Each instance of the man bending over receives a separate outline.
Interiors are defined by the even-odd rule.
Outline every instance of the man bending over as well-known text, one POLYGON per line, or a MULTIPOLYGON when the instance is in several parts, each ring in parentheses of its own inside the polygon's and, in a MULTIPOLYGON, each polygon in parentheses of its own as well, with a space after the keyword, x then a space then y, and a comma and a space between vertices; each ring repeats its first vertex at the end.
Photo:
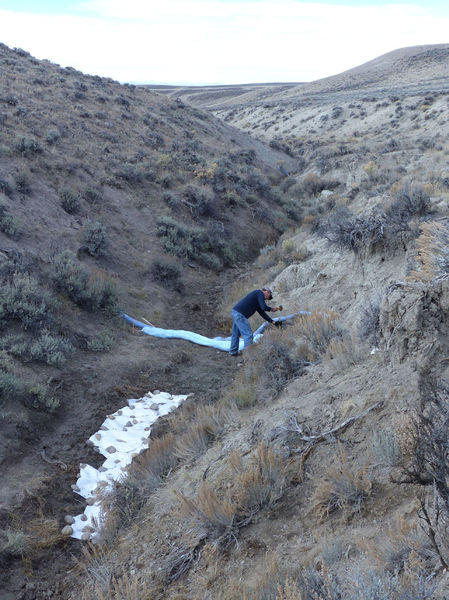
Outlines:
POLYGON ((248 319, 257 311, 264 319, 270 323, 279 324, 275 322, 264 311, 270 311, 275 312, 280 309, 277 307, 269 307, 265 301, 272 299, 272 293, 270 289, 266 288, 259 290, 254 290, 247 295, 236 304, 231 311, 231 315, 233 323, 230 351, 231 356, 238 355, 239 341, 239 337, 242 336, 244 341, 244 349, 253 343, 253 333, 248 319))

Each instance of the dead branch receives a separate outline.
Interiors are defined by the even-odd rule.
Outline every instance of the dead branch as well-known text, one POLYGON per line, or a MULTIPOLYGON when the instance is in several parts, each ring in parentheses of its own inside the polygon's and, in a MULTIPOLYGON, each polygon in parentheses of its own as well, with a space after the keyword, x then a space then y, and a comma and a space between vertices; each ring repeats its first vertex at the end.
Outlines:
POLYGON ((298 423, 296 414, 290 414, 289 418, 289 422, 287 426, 281 428, 289 432, 297 433, 300 440, 306 442, 306 446, 302 448, 298 448, 291 450, 302 455, 307 455, 315 444, 328 438, 338 432, 341 432, 356 421, 364 417, 371 411, 383 406, 383 401, 378 402, 361 413, 350 417, 338 425, 332 428, 317 434, 309 435, 304 434, 302 426, 298 423))

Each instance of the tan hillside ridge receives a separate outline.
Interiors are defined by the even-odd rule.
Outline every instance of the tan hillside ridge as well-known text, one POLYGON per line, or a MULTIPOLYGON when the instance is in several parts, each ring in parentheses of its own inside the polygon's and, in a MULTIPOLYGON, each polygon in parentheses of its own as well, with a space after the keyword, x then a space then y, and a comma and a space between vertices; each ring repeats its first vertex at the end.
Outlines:
MULTIPOLYGON (((136 278, 133 311, 158 303, 145 317, 160 324, 172 317, 185 328, 208 334, 220 324, 229 331, 228 311, 243 293, 263 284, 270 285, 285 314, 303 309, 312 312, 279 331, 273 328, 237 362, 220 353, 181 342, 145 339, 122 328, 123 340, 95 367, 97 374, 116 368, 115 400, 94 392, 95 417, 100 423, 111 405, 138 390, 162 388, 174 393, 194 392, 187 402, 155 427, 148 451, 135 460, 126 480, 103 500, 109 511, 101 542, 91 548, 57 536, 64 522, 60 515, 70 513, 68 495, 55 496, 50 482, 40 514, 26 501, 4 520, 4 560, 8 560, 8 592, 25 599, 48 597, 50 591, 60 598, 285 599, 360 599, 388 592, 390 598, 446 598, 449 552, 447 544, 447 417, 449 405, 447 351, 448 298, 446 240, 448 233, 448 147, 449 103, 444 78, 436 80, 436 64, 445 57, 445 45, 400 51, 358 69, 358 86, 349 89, 343 76, 340 97, 337 82, 289 106, 276 98, 215 111, 220 117, 269 142, 269 147, 259 145, 261 158, 282 151, 271 164, 280 177, 270 199, 292 220, 290 229, 267 238, 255 262, 215 274, 187 255, 182 273, 183 292, 148 283, 145 300, 139 297, 136 278), (379 68, 385 82, 385 65, 392 65, 389 90, 369 85, 379 68), (398 86, 390 82, 403 62, 425 66, 397 76, 398 86), (129 376, 132 353, 140 352, 134 374, 129 376), (48 556, 54 556, 52 572, 41 561, 48 556), (15 554, 6 544, 15 534, 15 554), (26 523, 31 510, 33 529, 26 523), (68 554, 77 554, 75 567, 68 554)), ((240 191, 225 212, 247 211, 242 227, 260 232, 272 219, 258 210, 266 192, 258 185, 259 200, 240 205, 240 191)), ((143 253, 137 234, 119 254, 107 259, 119 276, 120 283, 135 276, 125 252, 143 253)), ((179 190, 184 219, 203 224, 182 185, 179 190)), ((211 159, 197 175, 218 189, 217 168, 211 159)), ((86 454, 79 431, 70 468, 86 454)), ((82 265, 106 259, 86 256, 85 249, 77 255, 82 265)), ((96 324, 79 309, 89 333, 96 324)), ((65 484, 65 476, 52 471, 46 476, 65 484)), ((177 119, 164 116, 164 126, 176 127, 177 119)), ((197 110, 168 99, 177 110, 197 110)), ((208 127, 220 127, 208 116, 208 127)), ((66 298, 63 310, 74 310, 66 298)), ((59 457, 67 462, 68 448, 59 457)))

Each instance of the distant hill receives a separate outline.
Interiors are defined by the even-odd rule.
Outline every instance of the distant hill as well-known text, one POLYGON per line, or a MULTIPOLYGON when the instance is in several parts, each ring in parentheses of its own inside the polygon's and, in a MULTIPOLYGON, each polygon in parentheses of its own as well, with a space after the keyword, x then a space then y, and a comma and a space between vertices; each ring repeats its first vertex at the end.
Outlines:
POLYGON ((270 83, 241 86, 208 86, 195 88, 177 87, 161 87, 160 91, 172 95, 182 97, 192 105, 213 110, 230 110, 248 105, 293 102, 295 98, 300 99, 314 97, 316 102, 323 102, 322 94, 349 92, 354 95, 357 89, 361 94, 379 88, 398 88, 407 89, 407 93, 424 89, 449 89, 449 44, 415 46, 398 49, 383 55, 361 65, 335 75, 307 83, 270 83))

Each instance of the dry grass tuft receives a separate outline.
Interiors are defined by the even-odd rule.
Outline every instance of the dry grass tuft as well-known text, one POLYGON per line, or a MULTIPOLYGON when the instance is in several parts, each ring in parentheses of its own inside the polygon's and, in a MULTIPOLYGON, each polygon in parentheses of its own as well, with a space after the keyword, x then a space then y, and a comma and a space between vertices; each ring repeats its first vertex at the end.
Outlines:
POLYGON ((223 402, 233 403, 237 408, 247 408, 255 405, 258 399, 256 385, 253 383, 242 381, 240 378, 236 378, 232 385, 226 390, 223 402))
POLYGON ((185 462, 192 460, 203 454, 215 438, 222 433, 224 427, 227 422, 232 422, 234 418, 232 408, 226 407, 217 407, 206 405, 197 406, 191 416, 191 421, 187 427, 183 427, 184 433, 179 435, 178 439, 175 445, 175 453, 178 458, 185 462))
POLYGON ((343 371, 347 368, 356 364, 362 359, 362 354, 361 349, 355 341, 349 337, 342 338, 344 339, 332 338, 329 342, 327 348, 323 355, 323 361, 331 364, 334 371, 339 372, 343 371))
POLYGON ((228 482, 216 487, 202 483, 196 498, 190 498, 182 493, 178 494, 182 511, 187 521, 185 529, 187 541, 171 553, 164 567, 168 580, 172 581, 187 571, 199 553, 199 549, 208 541, 215 549, 224 550, 237 541, 239 530, 249 524, 257 513, 264 508, 270 508, 279 500, 283 493, 286 481, 287 465, 271 446, 263 442, 254 451, 245 464, 241 456, 234 452, 230 455, 229 465, 230 470, 228 482))
POLYGON ((177 460, 175 454, 176 439, 173 433, 169 432, 161 437, 149 441, 149 449, 140 454, 134 459, 131 472, 135 472, 140 475, 144 473, 158 477, 166 475, 176 464, 177 460))
POLYGON ((342 332, 338 322, 340 315, 331 309, 330 311, 314 311, 309 315, 303 315, 296 319, 293 327, 294 331, 294 335, 302 336, 309 344, 315 355, 321 355, 325 353, 330 341, 335 338, 341 338, 342 332))
POLYGON ((216 490, 206 484, 202 484, 199 489, 197 498, 193 499, 187 497, 183 494, 179 495, 183 513, 189 519, 192 532, 194 532, 199 539, 206 539, 217 541, 219 546, 226 548, 232 541, 236 541, 238 528, 238 517, 239 507, 228 494, 216 490))
POLYGON ((244 465, 242 458, 238 453, 232 452, 230 456, 230 464, 237 477, 235 502, 245 514, 250 515, 255 513, 265 507, 271 508, 281 497, 286 484, 287 466, 284 459, 276 453, 271 445, 262 441, 251 455, 248 464, 244 465))
POLYGON ((338 464, 329 467, 316 487, 313 493, 311 501, 312 509, 319 521, 324 521, 331 514, 337 511, 343 511, 346 513, 352 514, 360 512, 363 502, 371 495, 372 483, 365 467, 359 470, 352 470, 348 464, 347 455, 340 446, 340 459, 338 464))
POLYGON ((421 234, 417 240, 418 252, 417 261, 420 268, 411 272, 410 278, 422 281, 428 281, 439 276, 449 274, 449 221, 432 222, 421 224, 421 234))
POLYGON ((376 539, 375 542, 360 541, 359 546, 367 555, 370 561, 383 570, 391 573, 402 572, 407 568, 422 569, 424 566, 425 557, 429 554, 424 534, 417 524, 403 518, 399 517, 394 526, 389 527, 388 534, 380 539, 376 539))
POLYGON ((418 440, 416 426, 416 418, 413 418, 410 414, 401 413, 394 419, 394 430, 401 455, 409 458, 414 455, 418 440))
POLYGON ((303 374, 310 355, 309 349, 302 344, 299 344, 293 328, 287 326, 283 329, 269 328, 260 342, 246 350, 244 354, 244 367, 237 377, 237 381, 242 385, 252 386, 258 401, 266 401, 279 393, 289 381, 303 374))
POLYGON ((43 549, 50 548, 66 541, 66 537, 61 534, 61 529, 60 524, 57 519, 47 518, 42 514, 28 523, 27 522, 26 529, 28 540, 28 544, 31 551, 41 550, 43 549))

